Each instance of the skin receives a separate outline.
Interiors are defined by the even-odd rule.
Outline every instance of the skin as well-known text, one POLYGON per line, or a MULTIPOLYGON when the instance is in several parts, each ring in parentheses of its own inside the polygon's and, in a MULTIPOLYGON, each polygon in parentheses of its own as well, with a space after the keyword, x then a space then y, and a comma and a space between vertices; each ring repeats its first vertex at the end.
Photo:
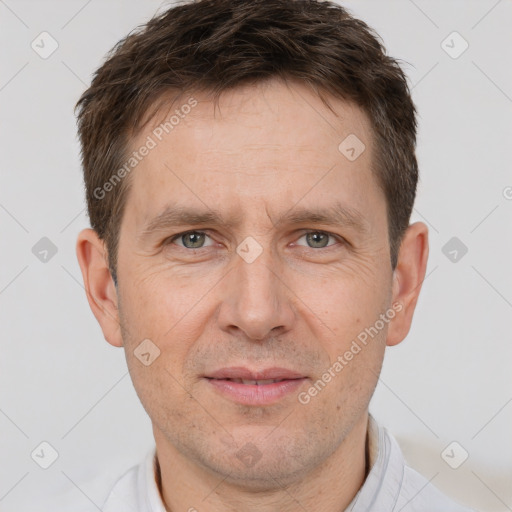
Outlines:
MULTIPOLYGON (((162 476, 162 495, 168 510, 293 512, 300 508, 330 512, 344 510, 364 482, 368 405, 377 382, 386 346, 396 345, 407 336, 424 276, 428 257, 428 229, 424 223, 411 224, 405 234, 394 273, 391 268, 385 198, 371 170, 374 147, 370 122, 362 110, 341 100, 330 99, 338 117, 305 85, 274 80, 222 93, 217 110, 207 94, 194 95, 199 104, 132 170, 130 191, 121 225, 116 288, 109 272, 105 245, 90 228, 79 233, 77 251, 90 306, 110 344, 123 348, 137 394, 151 419, 162 476), (298 390, 271 405, 241 405, 218 393, 203 375, 226 366, 244 366, 251 369, 277 366, 295 370, 307 377, 298 390), (370 326, 397 302, 402 310, 307 404, 301 404, 296 396, 311 387, 365 328, 370 326), (146 226, 167 206, 219 212, 229 223, 221 224, 164 226, 155 232, 145 233, 146 226), (337 203, 362 213, 366 231, 332 221, 277 222, 287 213, 328 207, 337 203), (350 133, 365 143, 366 150, 352 163, 337 148, 350 133), (143 339, 151 339, 161 353, 150 366, 143 365, 133 353, 143 339), (248 236, 259 242, 263 252, 250 264, 236 253, 236 248, 248 236), (235 455, 250 441, 262 458, 249 467, 235 455), (197 229, 205 233, 203 248, 189 249, 191 240, 172 236, 197 229), (305 235, 319 231, 315 239, 305 235)), ((156 125, 156 121, 134 139, 133 148, 138 148, 156 125)))

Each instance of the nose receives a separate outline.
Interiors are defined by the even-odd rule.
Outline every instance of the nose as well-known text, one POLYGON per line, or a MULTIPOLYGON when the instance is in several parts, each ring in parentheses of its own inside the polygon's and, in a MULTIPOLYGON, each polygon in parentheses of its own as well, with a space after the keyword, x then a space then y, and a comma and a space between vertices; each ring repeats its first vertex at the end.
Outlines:
POLYGON ((255 341, 261 341, 271 336, 282 334, 291 329, 295 316, 294 310, 290 299, 293 295, 284 278, 282 270, 278 263, 269 250, 264 250, 255 261, 249 262, 238 256, 234 256, 234 267, 226 277, 228 278, 224 284, 223 296, 218 318, 221 329, 232 334, 243 332, 246 338, 255 341))

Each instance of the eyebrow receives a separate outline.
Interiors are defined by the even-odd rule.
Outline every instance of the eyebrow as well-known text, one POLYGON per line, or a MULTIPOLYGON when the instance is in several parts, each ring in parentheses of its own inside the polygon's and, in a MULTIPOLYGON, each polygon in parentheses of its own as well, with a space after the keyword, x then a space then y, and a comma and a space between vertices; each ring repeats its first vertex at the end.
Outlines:
MULTIPOLYGON (((274 226, 304 224, 322 224, 347 227, 366 235, 370 230, 370 224, 361 212, 351 207, 337 203, 333 206, 312 209, 298 206, 293 207, 282 215, 275 221, 271 220, 274 226)), ((148 222, 140 232, 139 238, 146 238, 161 231, 165 231, 171 228, 188 225, 195 226, 214 225, 229 228, 239 224, 242 218, 240 212, 226 219, 220 212, 213 209, 202 210, 181 206, 168 206, 159 214, 148 222)))
POLYGON ((301 224, 308 223, 334 225, 339 226, 348 227, 364 234, 370 232, 370 224, 361 212, 351 207, 345 206, 339 203, 329 207, 325 207, 317 209, 312 209, 300 207, 293 208, 284 214, 279 220, 277 224, 283 223, 290 224, 301 224))

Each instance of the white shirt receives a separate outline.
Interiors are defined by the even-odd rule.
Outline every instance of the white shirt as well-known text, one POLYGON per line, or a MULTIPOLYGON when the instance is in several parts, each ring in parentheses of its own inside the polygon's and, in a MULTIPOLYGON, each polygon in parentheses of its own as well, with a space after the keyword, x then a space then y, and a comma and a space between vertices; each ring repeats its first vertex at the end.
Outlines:
MULTIPOLYGON (((474 512, 469 509, 458 505, 440 492, 422 476, 406 464, 398 444, 391 434, 370 416, 369 420, 368 435, 369 461, 371 469, 363 485, 347 508, 345 512, 474 512)), ((155 473, 156 467, 156 446, 146 456, 142 463, 128 470, 115 484, 102 508, 102 512, 166 512, 157 486, 155 473)))

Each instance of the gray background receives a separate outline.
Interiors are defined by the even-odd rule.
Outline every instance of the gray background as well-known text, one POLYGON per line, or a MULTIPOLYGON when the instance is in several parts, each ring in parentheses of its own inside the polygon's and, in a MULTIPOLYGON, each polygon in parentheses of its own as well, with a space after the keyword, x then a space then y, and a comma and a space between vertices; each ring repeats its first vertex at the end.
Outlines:
MULTIPOLYGON (((0 210, 2 258, 0 268, 0 318, 3 329, 0 363, 0 512, 97 510, 119 474, 138 462, 153 443, 151 425, 133 389, 122 350, 107 345, 87 303, 75 254, 76 233, 88 224, 84 206, 73 106, 106 53, 128 31, 147 20, 159 9, 160 1, 48 1, 0 0, 0 107, 1 111, 0 142, 1 173, 0 210), (33 40, 41 47, 44 30, 59 44, 55 52, 44 59, 30 47, 33 40), (43 440, 53 446, 59 456, 47 470, 40 467, 51 455, 43 440), (48 250, 46 236, 58 250, 54 255, 48 250)), ((374 415, 396 435, 410 464, 446 493, 476 509, 492 511, 512 510, 512 347, 510 329, 512 314, 512 180, 510 149, 512 142, 512 1, 447 1, 405 0, 389 1, 365 0, 343 3, 380 33, 391 55, 403 59, 420 116, 418 156, 422 178, 413 219, 429 224, 431 253, 426 278, 409 338, 387 352, 383 374, 371 406, 374 415), (457 443, 446 459, 440 455, 453 440, 457 443), (459 463, 467 451, 468 459, 456 469, 449 466, 459 463), (462 257, 461 243, 469 250, 462 257)), ((51 49, 51 39, 44 40, 44 49, 51 49)))

